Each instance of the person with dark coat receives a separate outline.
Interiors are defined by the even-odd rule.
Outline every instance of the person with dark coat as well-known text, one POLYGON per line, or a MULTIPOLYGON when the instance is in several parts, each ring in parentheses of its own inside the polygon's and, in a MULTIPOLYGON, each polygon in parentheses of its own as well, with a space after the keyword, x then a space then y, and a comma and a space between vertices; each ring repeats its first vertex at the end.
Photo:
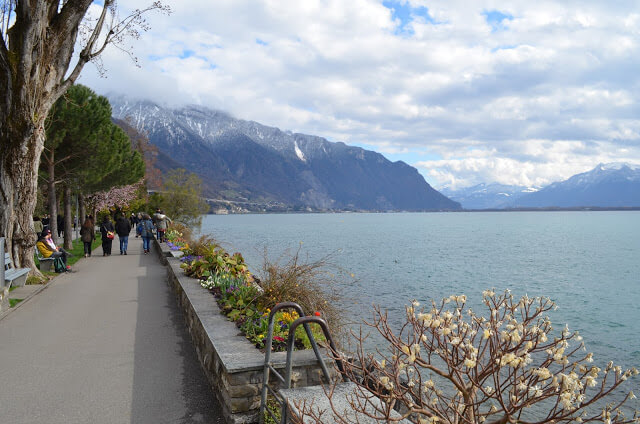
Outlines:
POLYGON ((120 243, 120 255, 127 255, 128 237, 132 228, 130 223, 128 219, 122 215, 116 220, 115 230, 118 235, 120 243))
POLYGON ((84 251, 85 257, 90 257, 92 249, 92 243, 95 239, 95 231, 94 226, 92 221, 87 217, 87 218, 81 227, 80 232, 80 237, 83 242, 84 246, 84 251))
POLYGON ((58 238, 60 238, 61 237, 64 230, 64 216, 63 216, 59 214, 57 216, 57 230, 58 238))
POLYGON ((114 226, 110 219, 106 214, 100 227, 102 239, 103 256, 111 256, 112 243, 115 232, 114 226), (108 238, 110 232, 112 237, 113 238, 108 238))

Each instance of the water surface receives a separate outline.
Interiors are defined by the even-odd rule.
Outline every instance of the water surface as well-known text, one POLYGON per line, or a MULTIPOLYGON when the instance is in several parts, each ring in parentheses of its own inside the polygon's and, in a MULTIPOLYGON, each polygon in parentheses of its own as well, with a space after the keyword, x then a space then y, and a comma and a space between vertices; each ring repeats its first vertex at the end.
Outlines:
POLYGON ((358 322, 370 316, 371 304, 380 304, 400 320, 405 306, 412 298, 424 303, 454 294, 466 294, 473 309, 479 311, 482 290, 494 287, 498 290, 511 289, 515 295, 550 296, 560 308, 551 316, 556 328, 562 328, 566 322, 572 330, 580 330, 589 349, 598 357, 628 366, 640 366, 640 212, 602 212, 489 212, 485 213, 311 214, 209 215, 204 218, 202 232, 211 234, 223 243, 229 251, 241 251, 253 271, 259 274, 265 245, 273 258, 301 248, 301 254, 314 260, 333 253, 333 263, 355 276, 355 281, 348 282, 341 306, 350 319, 358 322))

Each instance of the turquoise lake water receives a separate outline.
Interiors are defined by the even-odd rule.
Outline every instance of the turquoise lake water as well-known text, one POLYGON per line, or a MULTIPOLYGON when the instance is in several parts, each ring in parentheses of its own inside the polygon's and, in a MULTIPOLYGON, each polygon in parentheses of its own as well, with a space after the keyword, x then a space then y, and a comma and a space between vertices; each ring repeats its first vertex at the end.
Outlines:
POLYGON ((404 306, 415 298, 423 304, 454 294, 467 294, 469 306, 479 312, 482 291, 489 288, 510 289, 515 295, 550 296, 560 308, 551 315, 555 328, 562 329, 565 323, 582 334, 588 350, 594 352, 596 362, 612 360, 619 365, 640 367, 640 212, 608 212, 541 212, 342 214, 207 215, 203 220, 202 233, 212 234, 227 250, 241 252, 252 270, 259 275, 265 245, 271 258, 278 258, 284 251, 294 252, 301 246, 301 256, 316 259, 333 253, 332 262, 354 276, 354 281, 344 282, 345 296, 341 306, 350 320, 357 322, 369 317, 372 303, 381 305, 399 320, 404 313, 404 306))

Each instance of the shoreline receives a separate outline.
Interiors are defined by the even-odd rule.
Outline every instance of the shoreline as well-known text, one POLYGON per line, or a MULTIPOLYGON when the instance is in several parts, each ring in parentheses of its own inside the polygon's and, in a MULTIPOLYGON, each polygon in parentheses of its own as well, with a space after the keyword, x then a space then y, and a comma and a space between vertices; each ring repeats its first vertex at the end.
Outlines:
POLYGON ((640 211, 640 206, 633 206, 631 207, 557 207, 533 208, 486 209, 471 209, 449 210, 421 210, 417 211, 407 210, 380 211, 370 210, 319 210, 305 211, 301 210, 279 211, 253 211, 237 212, 217 213, 213 212, 205 214, 205 216, 212 215, 276 215, 301 214, 394 214, 409 213, 413 214, 426 213, 478 213, 489 212, 493 213, 498 212, 597 212, 616 211, 627 212, 640 211))

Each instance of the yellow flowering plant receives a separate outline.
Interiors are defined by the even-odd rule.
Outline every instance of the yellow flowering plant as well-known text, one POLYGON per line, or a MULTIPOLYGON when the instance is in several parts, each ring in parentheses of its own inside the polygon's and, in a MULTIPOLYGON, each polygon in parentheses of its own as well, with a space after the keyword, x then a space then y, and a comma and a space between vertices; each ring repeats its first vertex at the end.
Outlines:
MULTIPOLYGON (((622 386, 629 378, 639 374, 635 368, 624 369, 611 363, 595 365, 593 355, 587 352, 580 335, 565 328, 555 332, 548 314, 556 305, 548 298, 524 296, 516 300, 509 291, 497 295, 493 289, 483 292, 483 302, 487 313, 484 317, 467 308, 465 295, 453 295, 425 308, 415 301, 406 307, 404 323, 397 332, 389 323, 387 312, 375 306, 373 320, 367 324, 380 334, 389 345, 378 347, 376 354, 364 352, 362 336, 358 338, 358 348, 354 358, 344 362, 347 374, 357 387, 349 403, 353 409, 375 420, 389 422, 404 419, 416 423, 546 423, 577 422, 640 423, 639 412, 630 408, 628 402, 636 397, 632 392, 621 392, 622 386), (381 402, 371 397, 371 391, 381 402)), ((322 422, 322 414, 310 407, 299 405, 304 422, 322 422)), ((332 411, 343 422, 352 422, 340 411, 332 411)))

